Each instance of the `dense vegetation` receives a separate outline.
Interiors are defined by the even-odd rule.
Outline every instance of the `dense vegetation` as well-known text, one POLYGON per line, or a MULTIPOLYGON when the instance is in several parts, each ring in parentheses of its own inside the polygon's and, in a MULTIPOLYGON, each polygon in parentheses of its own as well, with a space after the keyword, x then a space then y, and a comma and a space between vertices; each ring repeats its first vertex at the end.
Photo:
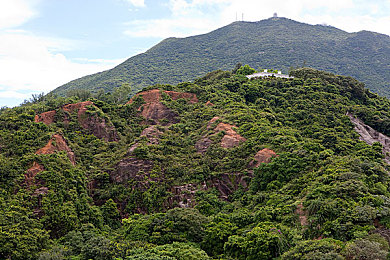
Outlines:
POLYGON ((168 95, 162 94, 162 103, 178 115, 178 120, 171 124, 163 120, 156 127, 160 133, 154 143, 140 133, 150 125, 139 115, 146 101, 139 95, 126 105, 125 86, 114 93, 92 97, 86 92, 73 92, 75 96, 67 98, 47 96, 13 109, 3 108, 0 113, 0 259, 289 259, 386 259, 389 252, 390 218, 390 190, 389 167, 383 160, 382 147, 378 142, 371 146, 361 141, 346 113, 350 112, 364 119, 367 124, 389 135, 390 101, 370 92, 358 80, 310 69, 299 69, 292 72, 294 79, 248 79, 239 73, 215 71, 191 83, 181 83, 177 85, 158 85, 146 88, 195 93, 199 101, 194 103, 182 98, 174 100, 168 95), (111 142, 98 138, 85 129, 77 119, 77 112, 67 112, 62 105, 84 101, 86 97, 95 104, 88 106, 83 119, 104 118, 107 125, 114 126, 120 139, 111 142), (77 159, 74 166, 65 151, 48 154, 35 153, 47 144, 54 134, 62 134, 77 159), (225 131, 214 133, 213 128, 220 122, 237 126, 234 130, 246 140, 231 148, 223 148, 220 143, 225 131), (118 167, 134 160, 142 168, 135 177, 118 180, 118 167), (256 153, 265 148, 272 149, 277 155, 268 163, 261 163, 257 168, 249 167, 256 153), (55 122, 48 124, 34 122, 34 117, 39 113, 56 110, 55 122), (25 173, 36 161, 45 169, 38 173, 32 183, 26 184, 25 173), (205 137, 212 139, 208 149, 201 154, 194 146, 205 137), (222 196, 220 186, 225 182, 237 184, 226 196, 222 196), (210 128, 210 119, 219 117, 210 128), (187 207, 180 206, 177 196, 187 207), (36 192, 47 187, 46 193, 36 192), (180 188, 184 194, 176 193, 180 188))
POLYGON ((256 69, 270 67, 281 70, 285 73, 292 67, 308 66, 342 75, 350 75, 365 83, 369 89, 379 94, 390 97, 390 76, 389 72, 390 49, 390 40, 389 36, 366 31, 354 33, 349 33, 330 26, 304 24, 284 18, 271 18, 257 22, 236 22, 206 34, 184 38, 169 38, 164 40, 144 53, 130 58, 125 62, 110 70, 81 78, 57 88, 54 92, 64 96, 70 89, 89 89, 96 93, 101 89, 107 92, 124 83, 131 83, 134 93, 144 87, 155 84, 176 84, 183 81, 189 81, 216 69, 230 70, 240 61, 256 69))

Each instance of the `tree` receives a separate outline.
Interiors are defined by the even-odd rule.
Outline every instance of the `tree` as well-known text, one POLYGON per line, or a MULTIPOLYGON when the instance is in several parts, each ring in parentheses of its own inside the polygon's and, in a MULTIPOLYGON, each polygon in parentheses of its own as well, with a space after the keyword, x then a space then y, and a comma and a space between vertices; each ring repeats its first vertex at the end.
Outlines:
POLYGON ((117 207, 116 203, 111 199, 110 199, 106 201, 106 202, 101 208, 102 214, 104 219, 104 223, 108 225, 112 228, 116 228, 120 227, 120 216, 117 207))
POLYGON ((248 65, 245 65, 243 66, 238 69, 237 68, 236 74, 243 75, 250 75, 256 72, 256 70, 252 68, 248 65))
POLYGON ((270 223, 269 222, 261 223, 243 236, 236 235, 230 236, 225 244, 225 253, 230 256, 237 259, 255 260, 256 259, 269 259, 274 258, 281 255, 287 249, 288 245, 286 238, 281 229, 279 229, 270 223))
POLYGON ((115 89, 112 95, 113 103, 118 104, 122 104, 128 101, 130 97, 132 88, 129 83, 124 83, 119 87, 115 88, 115 89))
POLYGON ((22 202, 17 200, 13 201, 4 201, 0 196, 0 259, 36 259, 36 254, 46 247, 49 237, 48 233, 43 229, 43 225, 38 220, 33 218, 31 212, 17 204, 22 204, 22 202))

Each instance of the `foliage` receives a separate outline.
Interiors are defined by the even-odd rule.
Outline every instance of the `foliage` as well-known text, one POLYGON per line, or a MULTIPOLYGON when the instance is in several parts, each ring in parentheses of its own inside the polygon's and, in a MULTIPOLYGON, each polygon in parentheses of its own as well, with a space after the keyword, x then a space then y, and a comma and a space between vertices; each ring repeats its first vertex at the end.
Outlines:
POLYGON ((297 245, 286 252, 282 255, 282 259, 296 260, 301 259, 308 259, 306 260, 313 259, 344 259, 341 253, 343 242, 332 239, 327 239, 316 240, 300 241, 297 245))
POLYGON ((256 72, 256 70, 252 68, 248 65, 245 65, 241 67, 236 71, 236 74, 245 75, 250 75, 256 72))
POLYGON ((0 240, 0 259, 210 259, 320 259, 365 258, 368 253, 382 259, 389 251, 388 242, 380 234, 388 234, 390 214, 390 185, 389 168, 380 143, 368 144, 360 140, 347 114, 351 113, 373 128, 389 135, 390 101, 366 90, 363 84, 352 78, 305 68, 293 70, 294 79, 248 79, 243 75, 221 70, 212 72, 197 80, 176 85, 156 85, 145 88, 194 93, 199 102, 189 102, 185 98, 174 99, 162 93, 161 106, 177 116, 177 123, 150 126, 140 114, 146 103, 141 95, 134 98, 131 104, 124 104, 129 97, 128 85, 116 93, 92 93, 93 98, 76 91, 68 98, 47 96, 12 109, 2 109, 0 113, 0 240), (112 142, 97 137, 95 132, 84 128, 87 123, 102 133, 104 125, 117 131, 118 139, 112 142), (69 149, 51 152, 36 152, 55 144, 53 134, 62 135, 69 149), (62 106, 86 100, 94 102, 82 112, 63 111, 62 106), (246 139, 231 148, 222 148, 221 143, 226 134, 233 134, 246 139), (48 124, 34 122, 37 114, 55 111, 55 123, 48 124), (271 150, 271 158, 254 161, 262 152, 271 150), (69 148, 74 153, 75 165, 70 160, 69 148), (219 126, 233 126, 222 131, 214 130, 219 126), (203 151, 198 151, 199 143, 207 144, 203 151))
POLYGON ((56 89, 52 92, 64 96, 69 91, 76 89, 86 89, 96 93, 100 91, 113 93, 115 89, 125 83, 129 83, 132 87, 132 95, 145 87, 156 84, 176 84, 180 82, 192 80, 216 69, 231 70, 240 62, 255 68, 273 68, 283 71, 285 75, 291 68, 308 67, 325 70, 342 75, 350 75, 362 81, 373 91, 382 95, 389 96, 389 84, 390 78, 387 68, 387 62, 390 58, 390 41, 386 35, 365 31, 354 33, 349 33, 330 26, 312 25, 301 23, 285 18, 272 18, 255 22, 235 22, 206 34, 185 38, 167 38, 144 53, 134 56, 112 69, 74 80, 56 89))

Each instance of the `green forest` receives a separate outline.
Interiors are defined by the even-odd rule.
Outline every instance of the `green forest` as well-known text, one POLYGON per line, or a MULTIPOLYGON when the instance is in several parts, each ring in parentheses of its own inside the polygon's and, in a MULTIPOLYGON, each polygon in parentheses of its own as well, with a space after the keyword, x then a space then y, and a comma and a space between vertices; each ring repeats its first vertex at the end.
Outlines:
POLYGON ((390 135, 390 101, 366 89, 364 84, 353 78, 307 68, 291 70, 292 79, 268 77, 248 80, 245 66, 231 71, 216 70, 191 82, 183 82, 176 85, 160 84, 147 87, 131 98, 132 86, 125 84, 110 92, 91 93, 84 90, 74 90, 65 97, 53 95, 37 96, 15 108, 1 108, 0 114, 0 259, 67 259, 71 260, 106 259, 126 260, 255 259, 388 259, 390 248, 390 187, 389 166, 381 143, 368 144, 360 140, 347 112, 383 134, 390 135))
POLYGON ((277 17, 267 19, 256 22, 235 22, 205 34, 182 38, 168 38, 155 45, 144 53, 134 56, 112 69, 77 79, 55 89, 53 93, 65 96, 69 90, 87 89, 97 94, 101 90, 112 92, 115 88, 127 83, 131 84, 133 95, 144 87, 156 84, 177 84, 184 81, 190 81, 207 73, 218 69, 230 70, 238 63, 248 64, 257 70, 270 67, 287 73, 292 69, 306 66, 343 75, 351 76, 365 83, 368 89, 383 96, 390 97, 390 76, 389 72, 390 48, 390 36, 368 31, 349 33, 331 26, 313 25, 298 22, 290 19, 277 17))

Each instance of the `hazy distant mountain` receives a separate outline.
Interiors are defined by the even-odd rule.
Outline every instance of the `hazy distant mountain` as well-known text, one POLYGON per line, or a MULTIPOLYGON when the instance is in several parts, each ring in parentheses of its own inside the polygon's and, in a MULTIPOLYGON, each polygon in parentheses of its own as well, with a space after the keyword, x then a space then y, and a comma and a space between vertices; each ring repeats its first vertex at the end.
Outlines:
POLYGON ((365 31, 354 33, 348 33, 339 29, 329 26, 305 24, 284 18, 272 18, 256 22, 236 22, 206 34, 183 38, 167 38, 144 53, 130 58, 113 69, 81 78, 70 82, 52 91, 61 95, 72 89, 86 89, 96 92, 100 89, 108 91, 127 82, 133 86, 133 93, 146 86, 158 83, 173 84, 183 81, 188 81, 217 69, 232 69, 238 63, 247 64, 255 68, 267 68, 282 69, 285 73, 292 67, 299 67, 306 66, 328 71, 339 74, 350 75, 364 82, 369 89, 383 95, 390 96, 390 40, 389 36, 377 33, 365 31))

